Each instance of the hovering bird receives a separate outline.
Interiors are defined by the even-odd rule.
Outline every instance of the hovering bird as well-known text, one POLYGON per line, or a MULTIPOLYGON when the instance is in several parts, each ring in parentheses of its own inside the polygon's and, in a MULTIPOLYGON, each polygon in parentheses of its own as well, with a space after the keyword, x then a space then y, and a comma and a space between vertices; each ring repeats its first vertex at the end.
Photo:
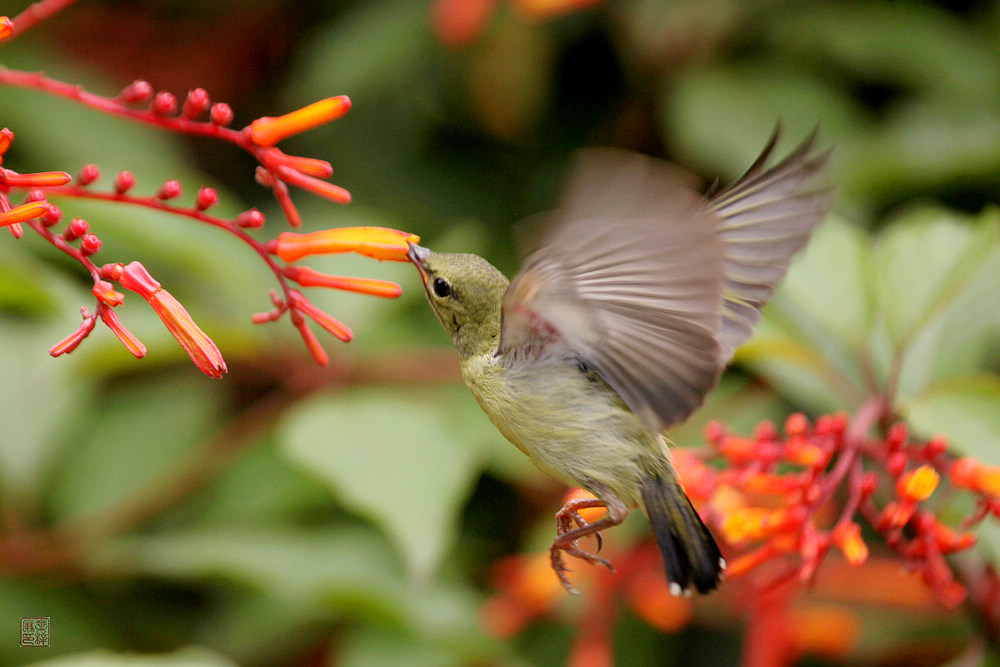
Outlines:
POLYGON ((661 553, 672 594, 705 593, 718 586, 725 566, 717 544, 682 489, 673 470, 664 429, 683 421, 702 404, 740 344, 749 338, 764 306, 785 274, 790 261, 831 209, 832 192, 824 180, 828 153, 814 155, 815 133, 775 167, 766 166, 780 133, 776 130, 761 154, 745 174, 729 187, 704 196, 690 186, 691 178, 674 165, 614 148, 582 151, 559 206, 542 226, 531 252, 512 281, 477 255, 436 253, 411 242, 408 256, 422 276, 428 301, 455 344, 463 378, 494 425, 538 467, 566 484, 587 489, 596 498, 571 501, 557 513, 557 535, 551 547, 551 564, 565 588, 573 592, 563 554, 612 568, 608 561, 579 547, 578 539, 598 532, 623 522, 630 508, 639 506, 648 517, 661 553), (588 524, 578 512, 585 507, 606 507, 605 517, 588 524))

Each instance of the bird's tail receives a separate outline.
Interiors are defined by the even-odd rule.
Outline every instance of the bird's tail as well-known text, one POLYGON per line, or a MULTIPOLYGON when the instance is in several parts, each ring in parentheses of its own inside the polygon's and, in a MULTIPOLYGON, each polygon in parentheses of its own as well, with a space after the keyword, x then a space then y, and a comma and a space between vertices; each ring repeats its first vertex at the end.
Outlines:
POLYGON ((641 497, 644 509, 649 519, 663 559, 671 592, 675 594, 688 593, 693 586, 700 593, 707 593, 718 586, 725 564, 714 538, 702 521, 673 474, 654 473, 644 480, 641 489, 641 497))

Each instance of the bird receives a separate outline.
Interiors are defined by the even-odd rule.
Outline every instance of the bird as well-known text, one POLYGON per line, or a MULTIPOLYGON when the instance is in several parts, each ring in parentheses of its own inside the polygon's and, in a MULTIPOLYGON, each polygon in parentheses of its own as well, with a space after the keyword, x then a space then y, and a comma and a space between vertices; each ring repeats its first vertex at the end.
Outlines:
POLYGON ((598 148, 580 150, 558 205, 537 227, 522 267, 512 280, 476 254, 440 253, 410 242, 407 257, 420 273, 428 302, 454 343, 463 379, 495 427, 543 471, 570 486, 587 489, 594 497, 571 500, 556 513, 557 534, 550 548, 551 565, 563 586, 575 594, 564 555, 613 569, 611 562, 580 547, 580 538, 594 534, 600 550, 601 532, 621 523, 636 506, 646 514, 662 557, 670 592, 677 595, 712 592, 723 578, 725 563, 718 545, 685 493, 672 466, 665 430, 687 419, 702 404, 739 347, 748 338, 792 260, 832 208, 833 188, 828 182, 829 151, 816 153, 816 130, 774 167, 767 166, 781 133, 779 125, 747 172, 726 188, 699 193, 689 173, 672 164, 622 149, 598 148), (588 523, 579 512, 586 507, 604 507, 604 517, 588 523))

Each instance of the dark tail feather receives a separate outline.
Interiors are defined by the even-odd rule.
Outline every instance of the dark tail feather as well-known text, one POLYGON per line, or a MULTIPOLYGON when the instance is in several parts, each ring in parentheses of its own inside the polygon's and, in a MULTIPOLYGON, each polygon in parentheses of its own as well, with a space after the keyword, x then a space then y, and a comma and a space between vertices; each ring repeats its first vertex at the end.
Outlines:
POLYGON ((687 593, 693 586, 700 593, 706 593, 716 588, 720 580, 725 564, 715 540, 700 518, 682 489, 671 473, 665 479, 658 474, 653 474, 644 481, 641 490, 641 496, 645 511, 649 519, 665 565, 667 578, 671 583, 671 592, 675 594, 687 593))

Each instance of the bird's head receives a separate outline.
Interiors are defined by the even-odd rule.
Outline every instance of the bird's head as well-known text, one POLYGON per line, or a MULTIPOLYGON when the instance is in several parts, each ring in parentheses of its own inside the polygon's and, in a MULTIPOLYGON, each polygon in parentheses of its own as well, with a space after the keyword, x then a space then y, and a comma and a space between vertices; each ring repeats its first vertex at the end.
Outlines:
POLYGON ((451 335, 461 357, 483 354, 495 349, 499 340, 501 319, 501 305, 509 280, 498 270, 478 255, 459 253, 437 253, 411 242, 408 257, 421 274, 429 303, 447 332, 451 335))

